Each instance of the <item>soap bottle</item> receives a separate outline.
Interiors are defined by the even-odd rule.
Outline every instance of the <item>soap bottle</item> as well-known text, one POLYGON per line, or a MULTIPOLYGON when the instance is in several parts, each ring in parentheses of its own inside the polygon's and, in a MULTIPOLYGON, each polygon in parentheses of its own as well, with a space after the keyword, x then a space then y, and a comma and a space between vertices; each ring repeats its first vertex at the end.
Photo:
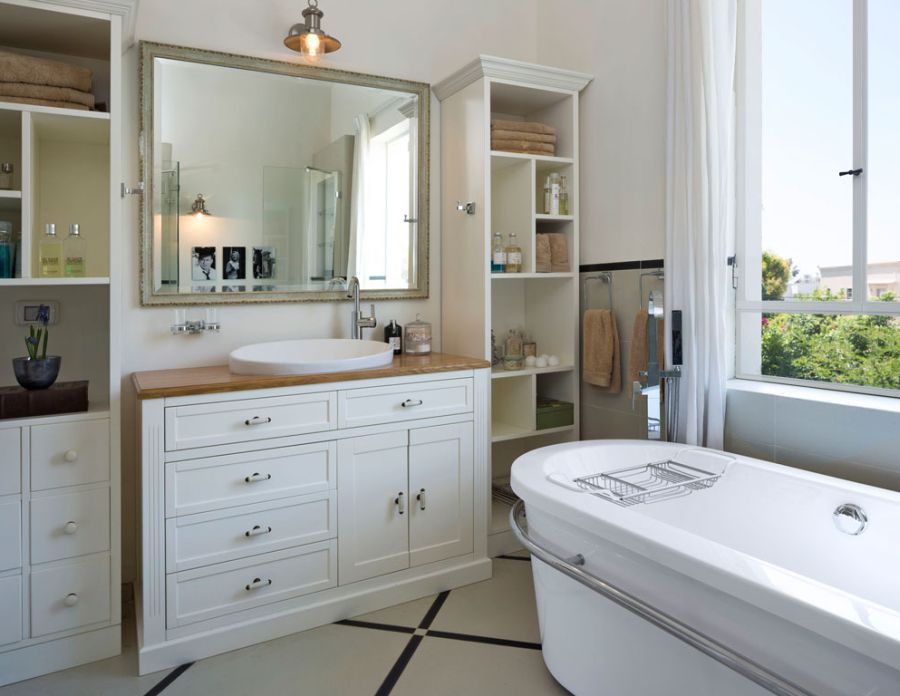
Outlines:
POLYGON ((506 248, 506 257, 505 272, 510 273, 520 273, 522 269, 522 255, 521 248, 518 246, 515 232, 510 232, 509 237, 509 242, 506 248))
POLYGON ((500 232, 495 232, 493 238, 491 264, 491 273, 504 273, 507 260, 506 252, 504 248, 502 236, 500 232))
POLYGON ((402 328, 395 320, 391 320, 389 324, 385 326, 384 332, 385 342, 389 344, 393 349, 393 355, 400 355, 402 351, 402 328))
POLYGON ((560 181, 559 174, 554 172, 550 178, 550 197, 549 214, 554 215, 560 215, 560 181))
POLYGON ((559 214, 565 216, 570 215, 569 201, 568 182, 566 176, 561 176, 560 180, 559 199, 559 214))
POLYGON ((8 222, 0 221, 0 278, 9 278, 13 277, 12 231, 12 224, 8 222))
POLYGON ((52 223, 48 223, 45 227, 45 234, 39 245, 39 253, 40 275, 43 277, 62 277, 62 244, 58 239, 56 235, 56 226, 52 223))
POLYGON ((80 228, 79 224, 71 224, 69 234, 63 245, 64 255, 64 272, 66 277, 85 277, 86 273, 85 248, 85 241, 80 233, 80 228))
POLYGON ((542 212, 549 215, 551 206, 551 181, 550 176, 547 176, 545 182, 543 189, 543 207, 542 212))

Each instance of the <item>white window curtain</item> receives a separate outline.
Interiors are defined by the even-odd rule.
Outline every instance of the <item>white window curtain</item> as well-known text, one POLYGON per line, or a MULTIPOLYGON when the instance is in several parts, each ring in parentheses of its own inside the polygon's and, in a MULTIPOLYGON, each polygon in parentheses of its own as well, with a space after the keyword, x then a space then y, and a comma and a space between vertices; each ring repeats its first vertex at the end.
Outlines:
POLYGON ((347 276, 348 280, 354 276, 360 276, 363 272, 364 261, 361 251, 363 247, 362 241, 366 220, 366 197, 368 169, 370 132, 370 122, 368 114, 363 113, 355 117, 354 122, 356 133, 354 152, 352 182, 350 231, 348 245, 348 257, 347 276))
MULTIPOLYGON (((684 368, 681 382, 677 440, 683 443, 723 448, 727 368, 727 323, 729 278, 726 257, 734 227, 734 76, 735 72, 737 0, 668 0, 667 185, 666 207, 667 251, 665 260, 667 313, 676 308, 682 311, 684 368)), ((668 360, 671 365, 671 344, 667 341, 668 360)))

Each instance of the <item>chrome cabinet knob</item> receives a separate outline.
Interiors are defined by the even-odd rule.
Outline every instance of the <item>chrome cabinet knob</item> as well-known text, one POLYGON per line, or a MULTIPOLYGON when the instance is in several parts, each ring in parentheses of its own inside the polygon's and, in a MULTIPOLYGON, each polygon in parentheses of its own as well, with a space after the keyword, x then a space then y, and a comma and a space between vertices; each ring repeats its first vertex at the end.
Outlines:
POLYGON ((254 473, 250 475, 245 477, 244 480, 247 483, 253 483, 257 482, 270 480, 273 476, 270 474, 262 474, 258 472, 254 472, 254 473))
POLYGON ((843 533, 856 536, 861 534, 866 528, 868 521, 865 511, 859 506, 855 504, 848 503, 840 505, 836 508, 833 514, 833 520, 837 529, 843 533))
POLYGON ((79 525, 74 521, 68 521, 64 527, 64 532, 68 535, 73 535, 79 530, 79 525))
POLYGON ((64 604, 68 607, 73 607, 79 602, 79 597, 77 593, 68 593, 64 599, 64 604))
POLYGON ((394 504, 396 505, 398 514, 401 515, 405 514, 406 509, 406 505, 404 492, 400 491, 398 495, 394 500, 394 504))
POLYGON ((64 454, 64 460, 69 463, 73 463, 77 461, 79 457, 77 450, 69 449, 64 454))
POLYGON ((407 399, 401 403, 401 407, 406 408, 410 408, 423 405, 423 401, 420 399, 407 399))
POLYGON ((272 585, 273 583, 272 579, 268 579, 268 578, 264 580, 258 577, 257 577, 245 586, 245 591, 252 591, 261 589, 272 585))

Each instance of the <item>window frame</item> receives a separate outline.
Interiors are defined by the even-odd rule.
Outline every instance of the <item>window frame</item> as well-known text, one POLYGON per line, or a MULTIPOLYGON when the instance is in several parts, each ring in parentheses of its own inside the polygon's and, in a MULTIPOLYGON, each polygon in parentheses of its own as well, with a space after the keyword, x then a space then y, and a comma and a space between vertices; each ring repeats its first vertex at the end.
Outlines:
POLYGON ((851 177, 852 193, 852 299, 832 301, 761 300, 761 275, 745 269, 760 269, 762 261, 761 196, 762 103, 761 80, 761 0, 738 0, 738 22, 735 84, 736 98, 736 222, 736 252, 739 271, 735 299, 735 338, 734 377, 740 379, 787 384, 900 398, 900 389, 894 389, 799 379, 759 374, 761 362, 761 337, 758 318, 755 324, 746 318, 771 313, 900 316, 900 302, 869 301, 868 292, 858 292, 858 288, 868 288, 867 190, 868 156, 867 128, 868 66, 868 0, 853 0, 853 161, 847 163, 848 168, 863 168, 862 175, 851 177))

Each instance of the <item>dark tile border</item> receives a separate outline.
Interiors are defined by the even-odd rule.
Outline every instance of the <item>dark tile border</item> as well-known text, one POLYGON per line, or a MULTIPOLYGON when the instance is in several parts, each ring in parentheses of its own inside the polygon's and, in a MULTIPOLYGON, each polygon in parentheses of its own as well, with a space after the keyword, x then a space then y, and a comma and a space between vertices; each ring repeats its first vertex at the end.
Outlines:
POLYGON ((195 663, 191 662, 179 666, 171 672, 147 692, 146 692, 145 696, 157 696, 160 694, 195 663))
POLYGON ((486 644, 501 646, 540 650, 543 648, 540 643, 499 638, 469 634, 464 634, 452 632, 429 630, 426 636, 431 637, 486 644))
POLYGON ((634 270, 657 269, 664 267, 664 259, 652 259, 650 260, 640 260, 604 263, 588 264, 584 264, 579 267, 579 272, 583 273, 588 272, 625 270, 634 270))
POLYGON ((436 598, 423 618, 418 627, 420 629, 427 629, 430 627, 450 593, 450 591, 443 591, 436 598))
POLYGON ((335 622, 335 624, 364 628, 411 634, 415 633, 415 628, 411 627, 371 622, 347 619, 335 622))
POLYGON ((421 642, 424 636, 414 635, 410 640, 398 659, 395 663, 379 688, 376 692, 376 696, 387 696, 393 690, 421 642))

